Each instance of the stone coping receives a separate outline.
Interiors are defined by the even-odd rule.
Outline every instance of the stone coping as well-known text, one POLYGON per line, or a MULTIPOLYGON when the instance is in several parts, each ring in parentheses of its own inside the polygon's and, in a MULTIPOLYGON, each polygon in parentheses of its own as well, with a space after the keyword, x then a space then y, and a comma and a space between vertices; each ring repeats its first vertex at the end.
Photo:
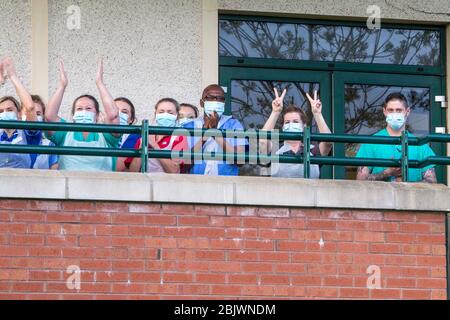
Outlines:
POLYGON ((259 177, 214 177, 183 175, 141 174, 133 173, 99 173, 1 169, 0 174, 0 198, 9 199, 70 200, 83 201, 153 202, 158 203, 196 204, 285 207, 385 210, 450 212, 450 188, 442 185, 372 182, 332 180, 283 179, 259 177))

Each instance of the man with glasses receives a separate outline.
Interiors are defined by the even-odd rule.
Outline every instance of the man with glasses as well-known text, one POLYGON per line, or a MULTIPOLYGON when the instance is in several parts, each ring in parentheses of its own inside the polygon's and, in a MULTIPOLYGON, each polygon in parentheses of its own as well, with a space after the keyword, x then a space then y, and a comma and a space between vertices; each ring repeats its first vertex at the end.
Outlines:
MULTIPOLYGON (((204 117, 186 125, 185 128, 206 129, 211 131, 201 137, 192 137, 190 140, 190 146, 194 153, 202 151, 205 154, 213 154, 222 159, 222 155, 226 153, 232 155, 244 153, 247 143, 246 139, 222 136, 217 130, 243 130, 242 124, 231 116, 224 115, 225 109, 225 91, 218 85, 214 84, 207 87, 203 92, 200 104, 204 111, 204 117)), ((239 166, 231 160, 235 157, 229 157, 230 161, 211 161, 195 160, 190 172, 192 174, 200 175, 223 176, 237 176, 239 173, 239 166)))

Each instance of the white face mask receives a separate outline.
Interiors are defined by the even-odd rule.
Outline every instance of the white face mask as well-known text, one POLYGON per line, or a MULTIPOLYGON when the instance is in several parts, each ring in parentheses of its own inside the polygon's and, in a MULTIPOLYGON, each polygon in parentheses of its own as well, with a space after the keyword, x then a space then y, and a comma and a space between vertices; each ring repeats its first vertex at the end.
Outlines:
POLYGON ((128 114, 126 114, 121 112, 119 113, 120 121, 120 125, 128 125, 129 118, 128 114))
POLYGON ((292 133, 303 133, 304 131, 304 127, 303 123, 298 123, 290 122, 292 123, 288 123, 283 126, 283 132, 292 133))
POLYGON ((13 112, 2 112, 4 113, 0 113, 0 121, 17 121, 18 119, 17 113, 13 112))
POLYGON ((73 117, 73 119, 75 123, 84 124, 94 124, 95 122, 95 113, 88 111, 82 110, 84 111, 76 111, 73 117))
POLYGON ((209 116, 213 115, 215 111, 217 113, 220 118, 224 113, 225 111, 225 104, 224 102, 210 101, 205 101, 204 104, 205 113, 209 116))
POLYGON ((37 116, 37 122, 44 122, 43 116, 37 116))
POLYGON ((402 113, 391 113, 386 117, 386 121, 390 128, 394 130, 394 131, 398 131, 403 128, 406 122, 406 116, 402 113))

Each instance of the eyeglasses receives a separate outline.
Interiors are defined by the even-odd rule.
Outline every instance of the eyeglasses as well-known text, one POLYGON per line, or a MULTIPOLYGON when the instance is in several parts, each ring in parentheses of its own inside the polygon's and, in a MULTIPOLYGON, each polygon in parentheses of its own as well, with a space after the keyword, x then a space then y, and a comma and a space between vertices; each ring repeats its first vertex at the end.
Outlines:
POLYGON ((225 102, 225 98, 226 97, 222 96, 207 95, 204 97, 204 101, 214 101, 225 102))

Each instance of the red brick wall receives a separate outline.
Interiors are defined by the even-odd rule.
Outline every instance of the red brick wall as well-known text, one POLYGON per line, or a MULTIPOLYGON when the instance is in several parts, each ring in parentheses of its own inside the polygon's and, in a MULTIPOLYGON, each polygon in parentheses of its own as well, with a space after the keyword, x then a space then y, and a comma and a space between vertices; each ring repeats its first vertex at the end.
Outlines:
POLYGON ((446 286, 445 214, 408 212, 404 213, 368 211, 238 207, 178 205, 148 205, 119 203, 53 202, 2 200, 0 204, 0 299, 46 298, 61 299, 161 298, 165 299, 294 298, 446 299, 446 286), (66 268, 71 265, 79 265, 82 271, 80 293, 69 290, 66 285, 66 268), (367 289, 367 268, 372 265, 380 266, 382 290, 367 289), (319 243, 321 238, 325 241, 322 248, 319 243))

